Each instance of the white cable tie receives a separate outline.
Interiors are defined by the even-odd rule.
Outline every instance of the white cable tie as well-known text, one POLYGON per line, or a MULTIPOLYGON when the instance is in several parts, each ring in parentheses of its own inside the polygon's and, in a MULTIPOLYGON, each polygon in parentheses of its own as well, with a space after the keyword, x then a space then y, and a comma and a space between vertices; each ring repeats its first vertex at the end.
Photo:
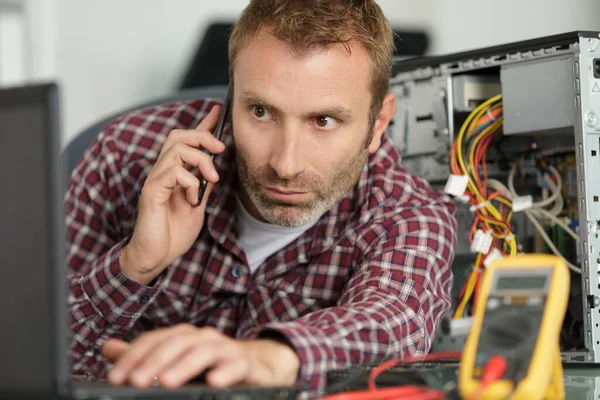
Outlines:
POLYGON ((533 206, 533 198, 530 194, 526 196, 515 196, 512 201, 512 208, 513 212, 518 212, 523 211, 529 209, 533 206))
POLYGON ((485 201, 485 202, 480 203, 476 205, 472 205, 469 209, 470 212, 475 212, 475 211, 485 207, 486 206, 491 203, 489 201, 485 201))
POLYGON ((444 192, 457 197, 459 196, 463 196, 468 186, 469 178, 467 175, 458 175, 450 174, 447 181, 446 185, 444 189, 444 192))
POLYGON ((506 242, 510 242, 511 240, 515 238, 514 234, 512 233, 511 233, 507 235, 505 239, 506 242))
POLYGON ((485 259, 484 258, 483 264, 486 268, 492 263, 497 260, 504 258, 503 254, 496 248, 492 248, 490 252, 485 259))

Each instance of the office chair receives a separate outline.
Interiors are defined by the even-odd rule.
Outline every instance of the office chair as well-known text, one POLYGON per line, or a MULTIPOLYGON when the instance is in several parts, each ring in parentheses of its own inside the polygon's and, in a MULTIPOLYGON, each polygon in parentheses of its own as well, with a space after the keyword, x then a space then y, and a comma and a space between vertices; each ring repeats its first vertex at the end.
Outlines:
POLYGON ((152 101, 129 108, 104 118, 96 122, 82 131, 67 145, 62 154, 66 166, 67 178, 68 180, 75 166, 85 151, 96 137, 104 128, 110 122, 121 115, 128 112, 147 107, 163 104, 181 101, 190 101, 202 98, 225 98, 227 91, 227 85, 214 85, 184 90, 179 91, 171 95, 156 99, 152 101))
MULTIPOLYGON (((215 21, 209 25, 200 37, 198 46, 179 86, 180 90, 207 85, 221 84, 225 85, 229 83, 229 72, 228 45, 229 37, 234 25, 234 21, 215 21)), ((399 29, 394 29, 394 40, 396 48, 395 56, 409 57, 424 55, 429 47, 429 37, 427 31, 399 29)))
POLYGON ((179 88, 183 89, 208 85, 227 85, 229 82, 229 69, 228 46, 229 37, 234 25, 234 21, 215 21, 209 25, 205 32, 201 35, 201 39, 190 64, 187 69, 179 88))

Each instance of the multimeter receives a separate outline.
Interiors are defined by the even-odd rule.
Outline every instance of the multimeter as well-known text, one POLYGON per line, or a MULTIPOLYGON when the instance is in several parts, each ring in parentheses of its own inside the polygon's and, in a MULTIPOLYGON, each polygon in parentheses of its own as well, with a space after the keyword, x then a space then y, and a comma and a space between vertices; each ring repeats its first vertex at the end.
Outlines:
POLYGON ((566 265, 562 259, 554 255, 529 254, 494 261, 485 271, 477 300, 473 324, 463 350, 459 372, 459 390, 463 398, 471 398, 480 388, 483 369, 490 358, 496 355, 502 356, 506 361, 506 369, 501 377, 487 386, 478 398, 491 400, 498 399, 524 400, 549 399, 564 399, 564 391, 559 342, 559 336, 568 301, 570 276, 566 265))

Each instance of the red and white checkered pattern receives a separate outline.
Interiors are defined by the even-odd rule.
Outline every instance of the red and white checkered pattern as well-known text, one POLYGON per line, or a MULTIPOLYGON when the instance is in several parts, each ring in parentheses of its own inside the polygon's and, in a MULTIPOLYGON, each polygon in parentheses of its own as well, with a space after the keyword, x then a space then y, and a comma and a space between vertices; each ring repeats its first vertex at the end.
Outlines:
POLYGON ((370 157, 354 189, 298 239, 268 258, 255 273, 251 274, 236 234, 235 195, 236 175, 231 131, 228 123, 222 138, 229 150, 214 159, 221 179, 209 197, 205 226, 191 249, 166 269, 149 288, 130 280, 120 271, 119 253, 133 231, 141 188, 170 130, 194 128, 216 102, 200 100, 192 102, 170 104, 129 113, 110 123, 87 150, 72 175, 66 197, 67 259, 70 283, 69 309, 72 338, 70 349, 73 372, 104 377, 108 365, 99 353, 99 346, 108 337, 131 339, 145 331, 184 322, 200 326, 214 326, 231 337, 250 338, 275 334, 284 336, 295 349, 301 360, 299 383, 318 389, 324 387, 326 370, 362 363, 375 363, 405 355, 427 354, 441 317, 450 307, 451 272, 456 236, 455 208, 448 197, 432 190, 427 182, 410 174, 399 165, 399 154, 385 134, 380 149, 370 157))

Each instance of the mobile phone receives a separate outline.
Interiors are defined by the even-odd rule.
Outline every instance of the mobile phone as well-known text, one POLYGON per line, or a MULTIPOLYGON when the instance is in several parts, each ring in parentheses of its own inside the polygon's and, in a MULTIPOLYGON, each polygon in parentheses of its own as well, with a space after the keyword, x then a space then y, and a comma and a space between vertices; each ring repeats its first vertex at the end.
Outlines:
MULTIPOLYGON (((231 101, 232 93, 231 86, 229 86, 227 92, 226 96, 221 109, 218 121, 213 133, 216 139, 220 140, 222 135, 223 130, 228 113, 231 106, 231 101)), ((202 176, 200 183, 198 199, 198 205, 202 202, 207 185, 207 180, 202 176)), ((214 154, 210 153, 205 149, 201 150, 212 157, 210 158, 214 160, 214 154)))

